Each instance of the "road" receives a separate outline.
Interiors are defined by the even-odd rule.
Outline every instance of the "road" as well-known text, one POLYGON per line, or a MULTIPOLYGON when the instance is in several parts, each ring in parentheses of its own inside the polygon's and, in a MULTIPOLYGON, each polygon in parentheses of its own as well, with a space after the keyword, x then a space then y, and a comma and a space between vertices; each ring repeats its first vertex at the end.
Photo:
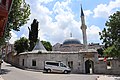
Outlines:
POLYGON ((78 74, 60 74, 50 73, 46 73, 34 71, 32 70, 33 71, 24 70, 20 69, 10 65, 11 64, 3 63, 2 66, 2 75, 1 75, 4 80, 96 80, 97 77, 101 75, 92 75, 78 74))

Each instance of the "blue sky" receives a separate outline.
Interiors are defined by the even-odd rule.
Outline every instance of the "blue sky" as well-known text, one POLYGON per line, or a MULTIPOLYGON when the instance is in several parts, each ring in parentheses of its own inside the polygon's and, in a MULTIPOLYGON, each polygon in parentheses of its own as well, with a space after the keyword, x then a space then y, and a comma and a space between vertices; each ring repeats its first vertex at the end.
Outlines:
POLYGON ((11 43, 15 43, 13 42, 21 37, 26 37, 27 39, 29 34, 27 26, 31 27, 30 26, 33 20, 33 19, 37 19, 39 23, 39 28, 40 30, 38 35, 40 39, 41 40, 45 40, 51 42, 53 46, 56 43, 62 43, 65 39, 70 38, 70 33, 72 33, 73 37, 80 40, 82 44, 82 33, 80 28, 81 24, 80 13, 80 4, 82 4, 83 9, 85 16, 85 22, 87 26, 87 39, 88 43, 100 43, 103 41, 100 41, 98 33, 102 31, 105 26, 105 23, 108 19, 108 17, 117 11, 120 11, 120 0, 26 0, 26 3, 30 4, 31 14, 29 18, 31 19, 28 22, 28 23, 21 27, 19 32, 11 31, 12 37, 10 40, 11 43))

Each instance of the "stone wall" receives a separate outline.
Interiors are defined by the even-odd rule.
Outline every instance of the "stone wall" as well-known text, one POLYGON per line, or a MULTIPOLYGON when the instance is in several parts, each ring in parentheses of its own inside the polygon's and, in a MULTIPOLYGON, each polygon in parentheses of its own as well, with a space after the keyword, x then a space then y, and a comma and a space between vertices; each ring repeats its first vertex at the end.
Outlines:
MULTIPOLYGON (((44 61, 61 61, 66 64, 68 65, 68 62, 72 62, 73 64, 72 63, 73 66, 71 68, 73 73, 85 73, 84 64, 85 66, 84 62, 83 53, 75 52, 68 52, 70 53, 66 52, 61 52, 63 53, 59 52, 60 53, 56 52, 58 53, 53 52, 55 53, 28 53, 20 55, 20 66, 23 66, 22 64, 23 64, 22 60, 24 59, 24 63, 24 67, 38 69, 44 69, 44 61), (32 60, 36 60, 36 66, 32 66, 32 60)), ((94 58, 93 62, 95 60, 94 58)))
POLYGON ((105 73, 107 69, 107 64, 103 61, 97 61, 99 62, 95 65, 94 70, 95 73, 104 74, 105 74, 105 73))
POLYGON ((112 60, 107 60, 107 62, 105 62, 102 60, 100 60, 98 64, 95 65, 95 73, 102 74, 115 74, 120 75, 120 61, 118 60, 110 59, 112 60), (110 62, 110 66, 107 65, 108 62, 110 62))
POLYGON ((23 53, 17 56, 11 56, 13 55, 7 56, 8 62, 12 64, 13 65, 18 66, 22 68, 26 68, 39 69, 44 69, 44 61, 61 61, 68 65, 68 62, 73 62, 73 66, 71 67, 72 71, 72 73, 85 73, 85 63, 88 59, 89 60, 93 61, 94 67, 94 73, 101 74, 118 74, 119 76, 120 72, 120 61, 116 59, 108 59, 107 62, 105 62, 102 60, 98 60, 97 55, 95 52, 89 52, 90 55, 86 55, 84 55, 89 53, 85 52, 46 52, 40 53, 38 52, 34 53, 28 52, 24 52, 26 53, 23 53), (32 60, 36 60, 36 66, 32 66, 32 60), (110 62, 110 66, 107 66, 107 63, 110 62), (90 58, 91 53, 92 54, 94 54, 91 56, 94 56, 90 58), (23 62, 24 60, 24 64, 23 66, 23 62))

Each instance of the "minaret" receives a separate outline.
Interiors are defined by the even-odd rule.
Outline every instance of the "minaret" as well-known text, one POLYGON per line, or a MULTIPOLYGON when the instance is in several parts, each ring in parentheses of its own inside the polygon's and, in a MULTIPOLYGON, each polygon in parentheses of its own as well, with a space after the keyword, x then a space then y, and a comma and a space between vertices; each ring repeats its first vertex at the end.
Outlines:
POLYGON ((83 42, 84 48, 87 52, 88 49, 87 42, 87 37, 86 32, 87 26, 85 25, 84 12, 83 14, 82 4, 81 7, 81 28, 83 36, 83 42))
POLYGON ((70 33, 70 37, 72 38, 72 33, 70 33))

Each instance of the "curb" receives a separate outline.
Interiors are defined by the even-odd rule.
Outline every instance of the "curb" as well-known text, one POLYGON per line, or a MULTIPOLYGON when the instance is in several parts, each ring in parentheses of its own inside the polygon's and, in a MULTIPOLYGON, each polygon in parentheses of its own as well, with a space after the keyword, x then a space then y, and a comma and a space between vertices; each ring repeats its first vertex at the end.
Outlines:
POLYGON ((44 72, 44 70, 40 70, 34 69, 24 69, 24 70, 37 72, 44 72))

